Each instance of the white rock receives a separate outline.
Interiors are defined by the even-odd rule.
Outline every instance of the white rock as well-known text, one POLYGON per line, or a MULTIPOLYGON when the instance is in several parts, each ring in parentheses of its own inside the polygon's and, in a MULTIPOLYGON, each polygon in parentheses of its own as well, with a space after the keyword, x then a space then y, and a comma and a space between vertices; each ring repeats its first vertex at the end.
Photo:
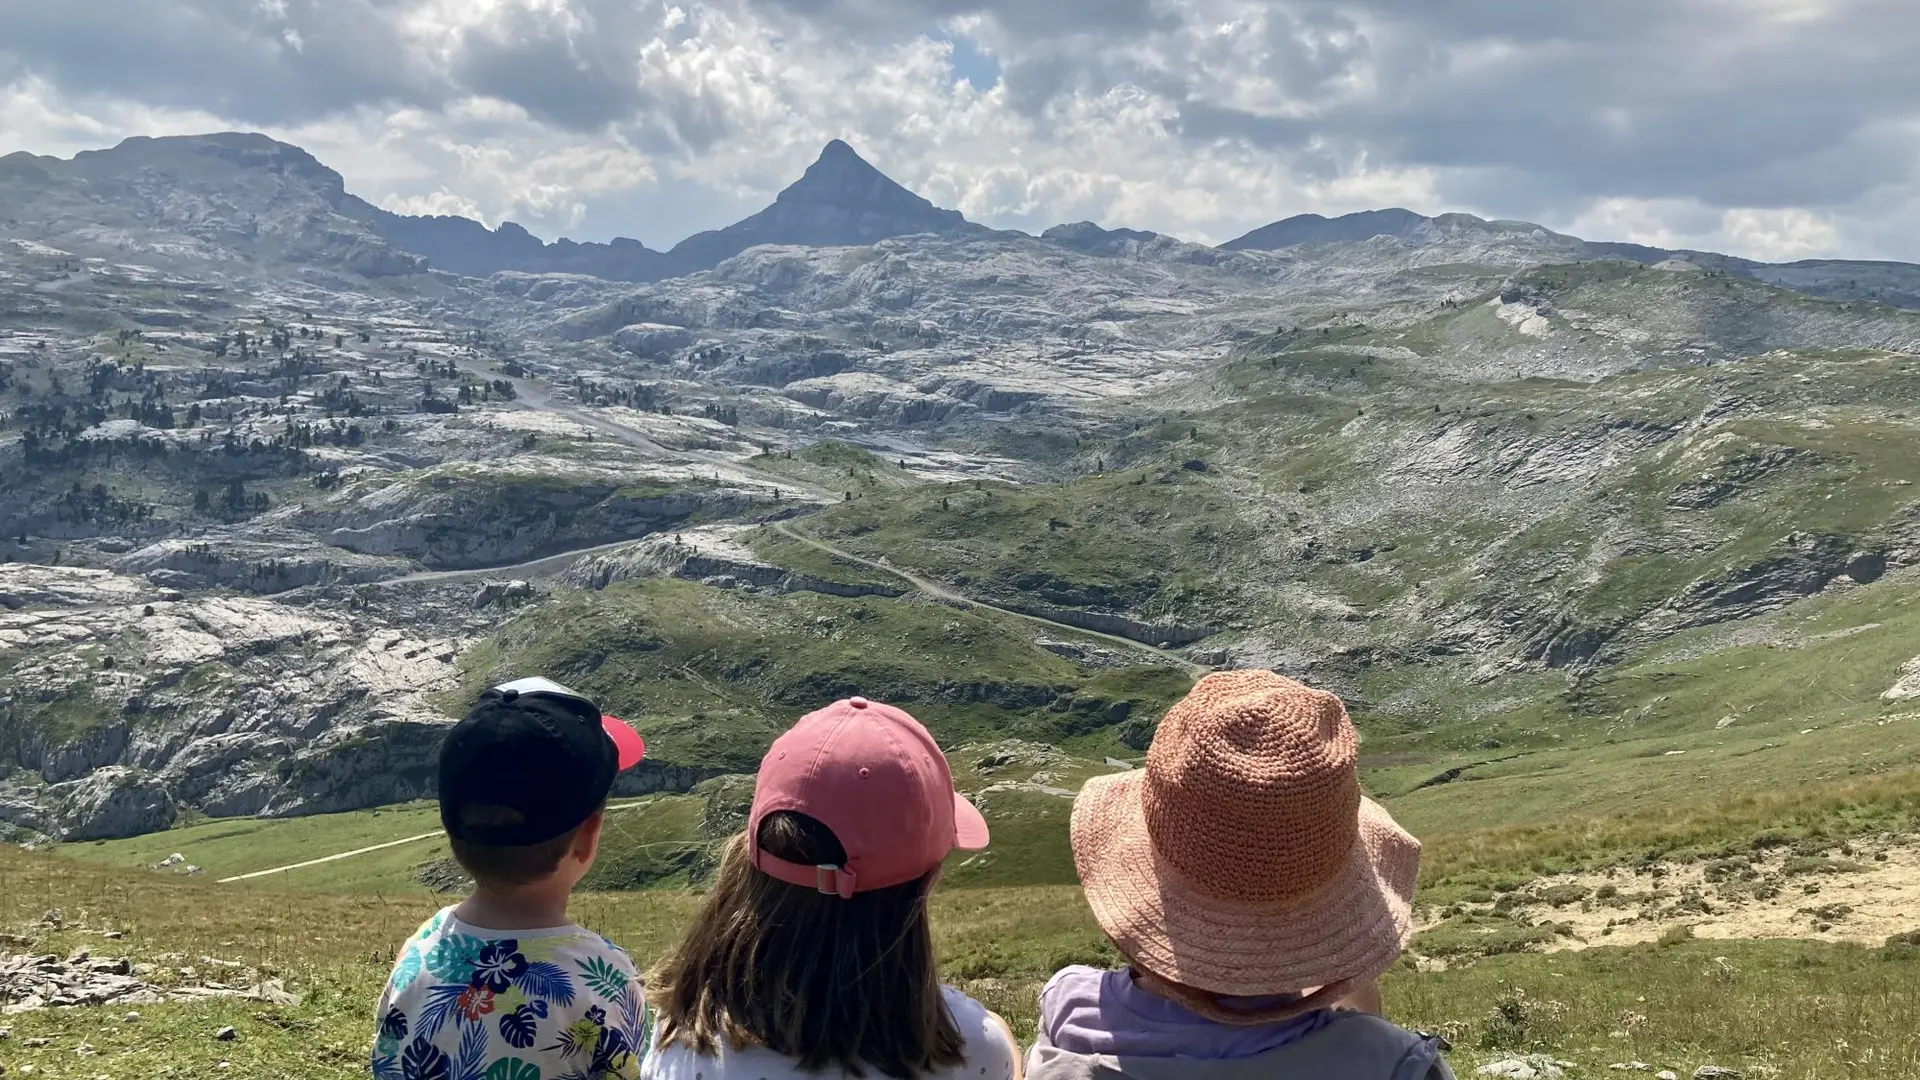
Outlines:
POLYGON ((1901 678, 1887 691, 1882 695, 1882 699, 1889 702, 1895 702, 1920 697, 1920 655, 1901 667, 1901 678))
POLYGON ((1561 1064, 1537 1056, 1530 1058, 1509 1058, 1482 1065, 1476 1071, 1476 1075, 1503 1078, 1507 1080, 1558 1080, 1565 1075, 1561 1064))

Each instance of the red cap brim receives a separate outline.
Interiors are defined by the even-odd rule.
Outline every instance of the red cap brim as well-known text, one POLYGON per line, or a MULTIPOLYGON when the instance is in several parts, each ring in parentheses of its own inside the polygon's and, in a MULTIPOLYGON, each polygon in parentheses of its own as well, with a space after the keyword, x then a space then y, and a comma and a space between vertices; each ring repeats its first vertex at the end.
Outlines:
POLYGON ((618 754, 618 769, 622 771, 631 768, 643 759, 645 750, 643 739, 633 728, 623 721, 610 715, 602 715, 602 724, 605 731, 615 744, 618 754))
POLYGON ((989 828, 981 812, 963 795, 958 792, 954 793, 955 849, 974 851, 985 849, 989 843, 989 828))

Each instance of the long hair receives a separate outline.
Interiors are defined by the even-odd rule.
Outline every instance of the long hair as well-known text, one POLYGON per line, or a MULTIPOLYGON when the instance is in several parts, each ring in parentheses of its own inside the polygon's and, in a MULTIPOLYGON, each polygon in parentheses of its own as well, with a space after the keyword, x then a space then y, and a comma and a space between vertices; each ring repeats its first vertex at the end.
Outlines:
MULTIPOLYGON (((795 1059, 805 1073, 837 1068, 859 1077, 867 1066, 898 1080, 961 1065, 963 1039, 942 997, 926 904, 937 870, 908 883, 842 898, 776 880, 750 866, 745 832, 729 840, 713 886, 684 939, 648 976, 649 999, 657 1013, 660 1045, 681 1044, 708 1056, 725 1047, 761 1047, 795 1059)), ((804 865, 843 865, 846 854, 835 836, 815 819, 793 812, 774 812, 761 822, 759 843, 768 854, 804 865)))

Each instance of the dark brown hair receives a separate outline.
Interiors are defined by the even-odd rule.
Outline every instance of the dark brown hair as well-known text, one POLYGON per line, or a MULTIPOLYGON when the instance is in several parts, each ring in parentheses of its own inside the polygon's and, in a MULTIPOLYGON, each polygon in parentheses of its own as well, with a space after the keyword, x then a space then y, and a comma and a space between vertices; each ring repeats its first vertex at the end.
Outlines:
MULTIPOLYGON (((449 841, 454 859, 480 884, 499 886, 514 886, 530 884, 552 875, 568 852, 577 836, 586 823, 582 824, 553 839, 526 846, 502 846, 477 844, 451 837, 449 841)), ((476 807, 483 812, 493 808, 476 807)))
MULTIPOLYGON (((660 1045, 678 1043, 710 1056, 723 1046, 758 1046, 795 1059, 806 1073, 838 1068, 860 1077, 867 1066, 897 1080, 961 1065, 963 1038, 942 997, 928 919, 927 898, 938 871, 907 883, 843 898, 773 879, 750 866, 745 832, 729 841, 715 881, 684 940, 648 977, 650 1001, 659 1015, 660 1045)), ((805 865, 843 865, 846 853, 832 833, 816 820, 794 812, 774 812, 760 823, 759 845, 768 854, 805 865)))

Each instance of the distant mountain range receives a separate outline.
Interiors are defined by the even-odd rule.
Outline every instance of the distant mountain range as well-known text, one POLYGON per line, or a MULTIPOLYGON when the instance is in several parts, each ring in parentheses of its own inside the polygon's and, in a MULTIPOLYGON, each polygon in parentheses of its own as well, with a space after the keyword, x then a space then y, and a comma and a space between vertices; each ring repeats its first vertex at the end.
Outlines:
MULTIPOLYGON (((758 245, 856 246, 904 235, 934 234, 957 239, 1032 239, 974 223, 900 186, 838 139, 770 207, 728 227, 690 236, 665 253, 624 237, 607 243, 544 242, 510 221, 492 230, 469 218, 394 214, 347 193, 342 177, 301 149, 258 134, 222 133, 197 136, 128 139, 109 150, 82 152, 70 160, 16 153, 0 159, 0 228, 23 238, 73 246, 222 261, 245 258, 317 263, 371 277, 414 274, 430 269, 475 277, 506 271, 583 274, 617 281, 648 282, 701 272, 758 245)), ((1713 253, 1581 240, 1526 222, 1484 219, 1459 212, 1432 217, 1392 207, 1328 218, 1313 213, 1286 218, 1218 246, 1221 252, 1283 252, 1303 247, 1389 241, 1406 246, 1520 244, 1538 251, 1542 261, 1612 258, 1654 264, 1676 260, 1820 294, 1920 307, 1920 265, 1821 259, 1774 265, 1713 253)), ((1124 256, 1155 244, 1186 246, 1158 234, 1080 222, 1048 229, 1040 239, 1093 255, 1124 256)))

